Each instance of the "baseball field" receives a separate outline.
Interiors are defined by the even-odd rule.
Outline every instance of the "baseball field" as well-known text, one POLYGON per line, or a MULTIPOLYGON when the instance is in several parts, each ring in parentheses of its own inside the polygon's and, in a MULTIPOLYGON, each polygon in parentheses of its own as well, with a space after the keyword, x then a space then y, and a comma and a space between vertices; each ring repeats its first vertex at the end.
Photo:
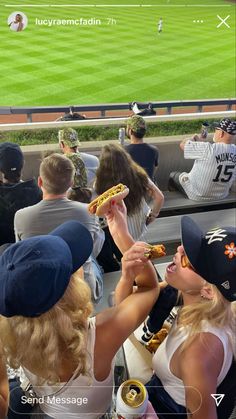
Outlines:
POLYGON ((113 103, 137 101, 176 100, 235 97, 235 1, 211 0, 141 0, 69 0, 65 6, 65 0, 27 0, 14 2, 7 0, 0 5, 0 106, 30 106, 113 103), (23 16, 24 30, 17 32, 10 29, 9 22, 18 13, 23 16), (162 31, 158 34, 158 23, 161 17, 163 21, 162 31))

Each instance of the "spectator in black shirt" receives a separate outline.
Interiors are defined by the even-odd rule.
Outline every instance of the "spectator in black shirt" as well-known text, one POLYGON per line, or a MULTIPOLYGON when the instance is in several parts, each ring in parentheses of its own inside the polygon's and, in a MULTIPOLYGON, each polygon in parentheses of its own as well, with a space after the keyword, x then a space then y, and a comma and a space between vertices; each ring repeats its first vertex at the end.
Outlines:
POLYGON ((158 164, 159 153, 157 148, 153 146, 143 142, 143 138, 146 132, 146 126, 145 121, 140 115, 134 115, 128 119, 127 124, 126 133, 128 138, 130 139, 131 143, 125 147, 126 151, 127 151, 135 162, 145 169, 149 177, 153 180, 154 176, 154 171, 158 164))
POLYGON ((10 142, 5 142, 0 145, 0 245, 7 243, 11 243, 15 242, 14 227, 14 215, 19 209, 36 204, 38 202, 42 199, 42 193, 37 184, 34 178, 26 181, 21 181, 21 172, 23 167, 24 161, 23 153, 18 145, 10 142))

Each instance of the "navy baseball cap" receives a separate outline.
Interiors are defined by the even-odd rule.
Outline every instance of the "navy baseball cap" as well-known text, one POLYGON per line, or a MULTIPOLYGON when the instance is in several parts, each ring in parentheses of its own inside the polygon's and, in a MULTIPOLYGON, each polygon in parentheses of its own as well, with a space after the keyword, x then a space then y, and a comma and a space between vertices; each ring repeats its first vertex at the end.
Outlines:
POLYGON ((230 301, 236 301, 236 227, 220 227, 214 228, 204 234, 196 223, 189 216, 184 216, 181 220, 182 243, 186 254, 191 264, 197 273, 210 283, 215 285, 226 299, 230 301))
POLYGON ((17 144, 9 142, 5 142, 0 144, 0 171, 4 173, 4 174, 18 172, 22 170, 24 162, 24 159, 23 154, 20 148, 17 144))
POLYGON ((63 295, 69 283, 71 275, 81 267, 91 254, 93 246, 93 242, 90 233, 82 224, 77 221, 68 221, 57 228, 47 235, 34 237, 20 241, 10 246, 4 251, 0 257, 0 314, 6 317, 11 317, 17 315, 21 315, 27 317, 36 317, 47 311, 54 306, 63 295))

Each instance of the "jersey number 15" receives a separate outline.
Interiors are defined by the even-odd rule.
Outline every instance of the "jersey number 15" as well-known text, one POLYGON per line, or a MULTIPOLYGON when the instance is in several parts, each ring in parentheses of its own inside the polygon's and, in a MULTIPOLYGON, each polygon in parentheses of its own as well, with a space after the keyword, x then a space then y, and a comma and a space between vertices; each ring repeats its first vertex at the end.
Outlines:
POLYGON ((218 165, 217 168, 217 173, 216 177, 211 181, 216 182, 229 182, 233 174, 234 168, 236 166, 232 165, 226 165, 224 168, 224 170, 222 174, 223 165, 218 165))

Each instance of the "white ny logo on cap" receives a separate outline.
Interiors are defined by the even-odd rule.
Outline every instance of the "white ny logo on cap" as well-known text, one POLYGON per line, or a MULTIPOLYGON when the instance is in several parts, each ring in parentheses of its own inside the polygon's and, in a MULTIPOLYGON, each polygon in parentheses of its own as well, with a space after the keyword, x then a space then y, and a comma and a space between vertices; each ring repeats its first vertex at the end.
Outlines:
POLYGON ((230 285, 229 281, 226 281, 220 285, 222 286, 226 289, 229 290, 230 289, 230 285))
POLYGON ((227 231, 226 230, 220 229, 213 229, 206 233, 205 239, 209 239, 207 243, 210 244, 216 241, 222 241, 226 236, 227 238, 227 234, 222 234, 227 231))

